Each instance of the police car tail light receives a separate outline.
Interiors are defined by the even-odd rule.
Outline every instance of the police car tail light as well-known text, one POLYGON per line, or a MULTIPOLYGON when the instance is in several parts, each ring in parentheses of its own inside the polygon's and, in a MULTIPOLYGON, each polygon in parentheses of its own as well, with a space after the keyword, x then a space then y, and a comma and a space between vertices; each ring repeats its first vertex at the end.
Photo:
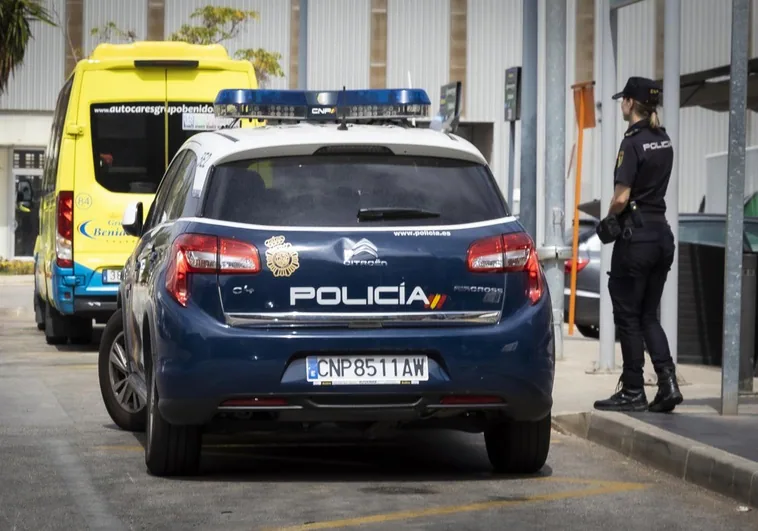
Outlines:
POLYGON ((254 245, 236 240, 221 238, 219 245, 219 274, 251 274, 260 272, 260 259, 258 251, 254 245))
POLYGON ((58 196, 57 203, 57 227, 56 242, 55 246, 56 250, 56 262, 59 267, 69 268, 73 267, 73 208, 73 191, 61 191, 58 196))
POLYGON ((187 233, 181 235, 173 242, 166 275, 166 288, 173 298, 185 307, 190 297, 189 278, 190 274, 253 274, 260 271, 260 261, 258 252, 256 247, 245 242, 208 235, 187 233))
POLYGON ((524 272, 528 274, 528 296, 531 302, 535 303, 541 298, 544 291, 544 285, 540 267, 533 241, 528 234, 521 232, 490 237, 479 240, 470 245, 467 254, 467 264, 470 272, 492 273, 524 272))

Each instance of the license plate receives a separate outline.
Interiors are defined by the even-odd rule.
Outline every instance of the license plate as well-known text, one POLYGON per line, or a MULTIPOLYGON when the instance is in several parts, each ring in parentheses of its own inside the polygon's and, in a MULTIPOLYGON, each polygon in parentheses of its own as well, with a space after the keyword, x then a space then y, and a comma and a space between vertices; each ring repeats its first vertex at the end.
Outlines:
POLYGON ((367 385, 390 384, 416 384, 429 379, 428 357, 421 355, 416 356, 320 356, 308 357, 306 361, 307 381, 317 385, 367 385))
POLYGON ((103 284, 117 284, 121 282, 122 274, 122 270, 107 269, 103 271, 103 284))

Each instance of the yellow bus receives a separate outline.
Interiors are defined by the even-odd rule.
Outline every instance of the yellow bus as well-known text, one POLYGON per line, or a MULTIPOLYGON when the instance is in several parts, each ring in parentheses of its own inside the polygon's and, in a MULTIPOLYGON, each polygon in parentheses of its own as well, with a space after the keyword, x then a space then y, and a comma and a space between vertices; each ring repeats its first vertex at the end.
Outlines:
POLYGON ((177 42, 139 42, 125 45, 100 44, 90 57, 79 62, 59 93, 49 142, 46 153, 40 203, 40 230, 35 249, 35 278, 34 303, 38 329, 44 330, 48 344, 91 342, 93 321, 104 323, 115 310, 121 269, 136 241, 121 229, 121 216, 128 203, 140 201, 148 208, 166 168, 179 147, 195 133, 224 126, 213 113, 213 102, 219 91, 225 88, 259 88, 251 62, 232 60, 222 45, 201 46, 177 42))

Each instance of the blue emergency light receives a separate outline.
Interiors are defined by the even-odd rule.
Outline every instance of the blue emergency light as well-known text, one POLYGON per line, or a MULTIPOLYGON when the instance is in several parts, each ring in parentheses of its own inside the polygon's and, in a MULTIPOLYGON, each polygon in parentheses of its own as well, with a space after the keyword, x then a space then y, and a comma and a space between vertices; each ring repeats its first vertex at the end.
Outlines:
POLYGON ((216 116, 231 118, 247 118, 263 120, 307 121, 353 121, 382 119, 386 120, 420 118, 427 118, 431 102, 426 92, 421 89, 383 89, 327 91, 272 90, 226 89, 219 92, 214 103, 216 116))

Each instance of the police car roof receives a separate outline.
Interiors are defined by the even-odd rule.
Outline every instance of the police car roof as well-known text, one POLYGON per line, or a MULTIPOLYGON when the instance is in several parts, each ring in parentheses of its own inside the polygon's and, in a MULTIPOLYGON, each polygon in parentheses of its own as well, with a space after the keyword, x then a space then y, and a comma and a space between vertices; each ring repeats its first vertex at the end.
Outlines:
POLYGON ((347 124, 348 131, 339 130, 337 124, 298 123, 294 124, 269 125, 256 128, 234 128, 199 134, 189 139, 201 145, 201 152, 210 152, 207 166, 238 160, 285 156, 310 155, 321 147, 335 145, 360 145, 385 146, 397 155, 425 156, 457 159, 487 165, 486 160, 477 148, 461 137, 425 128, 404 127, 397 125, 377 125, 347 124))

